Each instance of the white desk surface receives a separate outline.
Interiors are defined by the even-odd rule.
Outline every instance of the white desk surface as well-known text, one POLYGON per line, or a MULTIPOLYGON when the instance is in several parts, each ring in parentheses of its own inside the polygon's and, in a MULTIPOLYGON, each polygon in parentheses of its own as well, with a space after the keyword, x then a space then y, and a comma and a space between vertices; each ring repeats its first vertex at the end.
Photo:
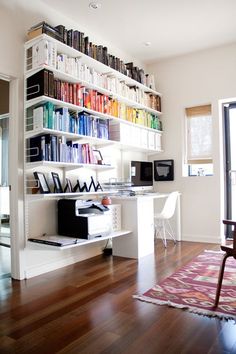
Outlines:
POLYGON ((154 198, 152 199, 160 198, 164 198, 168 196, 170 194, 168 193, 150 192, 147 192, 143 193, 137 194, 133 196, 127 195, 119 195, 111 196, 111 199, 129 200, 137 199, 142 198, 154 198))

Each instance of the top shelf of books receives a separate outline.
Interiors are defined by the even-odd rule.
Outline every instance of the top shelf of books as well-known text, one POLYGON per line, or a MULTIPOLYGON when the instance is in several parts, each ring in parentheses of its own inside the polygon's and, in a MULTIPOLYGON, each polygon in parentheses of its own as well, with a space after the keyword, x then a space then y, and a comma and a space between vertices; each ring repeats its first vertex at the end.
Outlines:
MULTIPOLYGON (((126 75, 121 71, 119 71, 111 67, 76 49, 44 33, 43 33, 30 40, 25 43, 25 49, 30 50, 35 45, 44 40, 48 41, 49 59, 53 60, 51 55, 53 52, 62 55, 62 61, 64 59, 63 55, 71 58, 75 58, 84 64, 91 68, 99 74, 117 78, 119 80, 123 82, 130 87, 138 88, 143 91, 152 95, 161 97, 161 93, 160 93, 138 81, 126 75)), ((132 71, 133 67, 133 63, 126 64, 131 69, 127 69, 125 72, 132 71)), ((33 67, 26 67, 26 72, 33 67)), ((141 76, 145 76, 144 72, 141 76)), ((120 64, 120 66, 125 65, 125 64, 120 64)), ((100 45, 96 47, 101 47, 100 45)), ((119 64, 116 65, 119 67, 119 64)), ((154 86, 154 83, 151 84, 154 86)), ((138 70, 141 71, 141 69, 138 70)))

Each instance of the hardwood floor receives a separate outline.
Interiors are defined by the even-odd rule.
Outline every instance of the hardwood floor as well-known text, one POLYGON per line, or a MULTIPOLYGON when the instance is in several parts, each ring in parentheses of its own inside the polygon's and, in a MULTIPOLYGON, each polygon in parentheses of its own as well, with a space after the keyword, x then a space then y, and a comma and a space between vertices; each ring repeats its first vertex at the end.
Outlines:
POLYGON ((178 268, 185 264, 204 249, 219 249, 217 245, 185 242, 180 242, 175 246, 170 242, 166 251, 161 242, 157 242, 155 257, 145 257, 139 263, 135 260, 109 256, 98 256, 82 262, 21 282, 5 278, 0 280, 0 353, 41 353, 45 354, 59 353, 114 354, 112 353, 133 354, 185 353, 198 354, 236 353, 236 324, 232 321, 224 321, 194 314, 181 310, 142 302, 132 298, 133 294, 141 293, 171 274, 178 268))

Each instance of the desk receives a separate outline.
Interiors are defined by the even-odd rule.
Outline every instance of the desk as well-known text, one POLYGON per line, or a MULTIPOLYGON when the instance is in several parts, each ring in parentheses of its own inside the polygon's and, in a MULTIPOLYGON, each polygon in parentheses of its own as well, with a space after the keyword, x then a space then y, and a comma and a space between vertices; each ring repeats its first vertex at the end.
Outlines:
MULTIPOLYGON (((122 236, 118 239, 114 239, 112 243, 113 255, 130 258, 135 258, 139 259, 143 257, 154 253, 154 201, 160 199, 166 198, 169 194, 155 193, 145 193, 147 194, 132 196, 128 196, 112 197, 112 202, 116 204, 121 204, 122 208, 122 227, 125 229, 132 230, 132 234, 128 237, 122 236)), ((175 214, 175 221, 176 219, 175 228, 177 241, 181 240, 180 206, 180 195, 179 193, 175 214)))

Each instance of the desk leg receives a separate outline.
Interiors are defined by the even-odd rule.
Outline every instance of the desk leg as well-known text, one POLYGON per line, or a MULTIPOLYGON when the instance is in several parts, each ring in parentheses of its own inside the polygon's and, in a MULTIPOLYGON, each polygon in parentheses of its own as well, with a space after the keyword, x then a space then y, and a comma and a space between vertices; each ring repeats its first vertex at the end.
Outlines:
POLYGON ((175 215, 176 213, 176 239, 177 241, 181 241, 181 213, 180 198, 180 194, 177 199, 176 211, 175 215))

